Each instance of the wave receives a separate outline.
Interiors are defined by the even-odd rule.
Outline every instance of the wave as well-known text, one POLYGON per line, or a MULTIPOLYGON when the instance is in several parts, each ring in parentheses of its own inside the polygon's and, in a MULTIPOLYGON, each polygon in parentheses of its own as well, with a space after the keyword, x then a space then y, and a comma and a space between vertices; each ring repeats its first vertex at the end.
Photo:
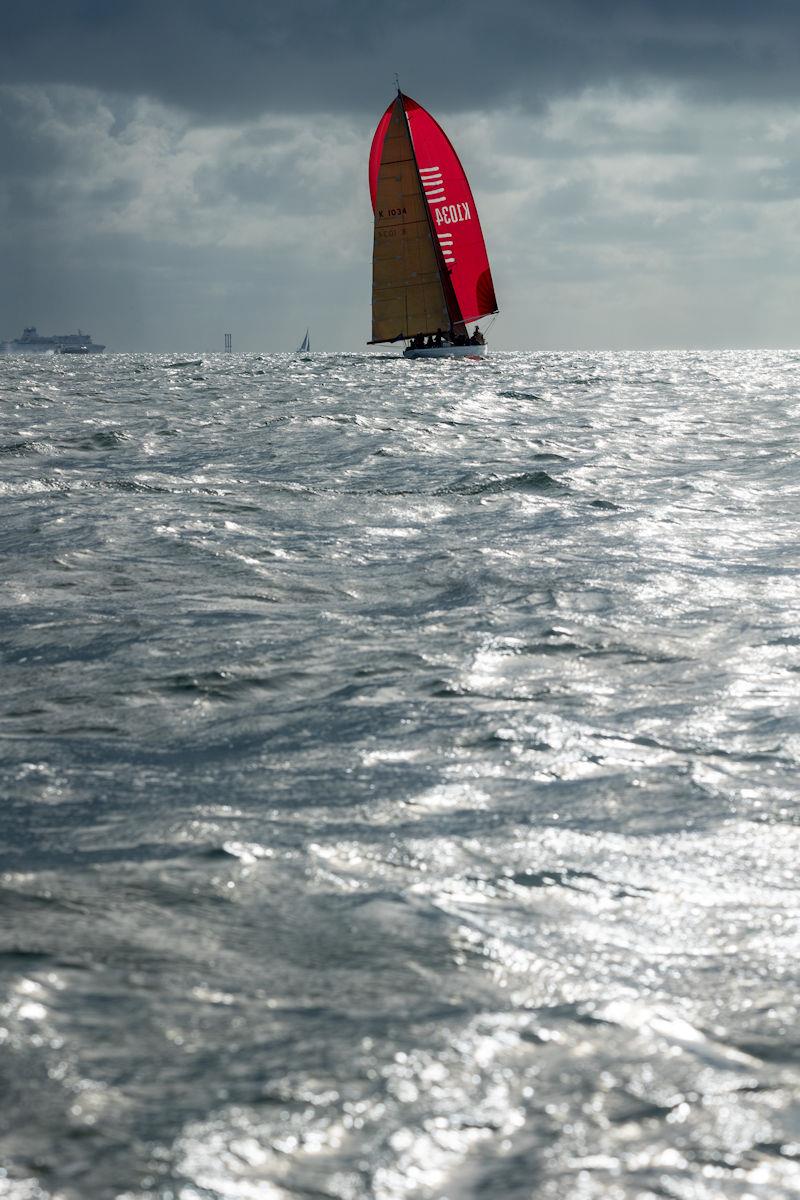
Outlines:
POLYGON ((543 470, 518 472, 508 475, 450 485, 437 489, 433 494, 439 496, 451 494, 466 495, 487 495, 517 492, 539 494, 553 492, 565 492, 569 490, 565 485, 543 470))
POLYGON ((35 441, 21 441, 0 445, 0 455, 16 456, 37 455, 52 452, 52 446, 45 442, 35 441))

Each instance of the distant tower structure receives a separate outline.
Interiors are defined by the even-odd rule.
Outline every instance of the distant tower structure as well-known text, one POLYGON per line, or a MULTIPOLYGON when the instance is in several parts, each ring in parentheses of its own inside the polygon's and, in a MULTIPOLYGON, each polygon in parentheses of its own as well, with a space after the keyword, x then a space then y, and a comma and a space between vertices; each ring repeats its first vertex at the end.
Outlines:
POLYGON ((225 346, 225 350, 228 354, 232 352, 232 333, 224 333, 225 346))

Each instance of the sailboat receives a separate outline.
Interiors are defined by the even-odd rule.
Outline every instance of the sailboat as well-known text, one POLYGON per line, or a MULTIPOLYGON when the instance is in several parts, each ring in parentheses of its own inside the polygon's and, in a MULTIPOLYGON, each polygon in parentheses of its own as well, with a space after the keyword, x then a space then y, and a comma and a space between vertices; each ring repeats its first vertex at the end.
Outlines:
POLYGON ((406 340, 406 358, 484 356, 487 348, 479 328, 470 335, 467 326, 498 310, 484 239, 473 196, 461 163, 446 134, 427 111, 398 89, 398 94, 385 111, 374 134, 369 159, 369 178, 374 220, 372 315, 372 344, 406 340))
POLYGON ((310 352, 311 348, 309 334, 309 329, 307 329, 301 344, 297 349, 296 353, 305 353, 310 352))

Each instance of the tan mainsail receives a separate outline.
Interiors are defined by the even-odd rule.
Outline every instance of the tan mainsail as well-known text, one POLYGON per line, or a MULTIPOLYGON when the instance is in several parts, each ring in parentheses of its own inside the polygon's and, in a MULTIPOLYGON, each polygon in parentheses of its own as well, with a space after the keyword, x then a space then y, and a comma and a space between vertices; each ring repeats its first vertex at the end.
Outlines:
POLYGON ((386 133, 377 180, 373 260, 372 341, 384 341, 449 329, 451 321, 440 275, 440 266, 402 101, 398 95, 386 133))

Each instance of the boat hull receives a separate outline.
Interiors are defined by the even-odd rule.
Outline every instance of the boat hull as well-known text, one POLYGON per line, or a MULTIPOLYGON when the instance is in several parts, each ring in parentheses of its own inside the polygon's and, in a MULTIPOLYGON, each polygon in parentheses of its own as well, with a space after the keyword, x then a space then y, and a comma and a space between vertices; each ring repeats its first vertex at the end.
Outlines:
POLYGON ((105 345, 93 344, 77 347, 65 347, 54 342, 50 344, 34 344, 17 341, 13 341, 0 344, 0 352, 7 354, 43 355, 68 353, 93 354, 105 352, 105 345))
POLYGON ((403 357, 408 358, 481 358, 485 357, 487 348, 485 345, 464 345, 460 346, 446 346, 431 348, 414 349, 409 347, 403 351, 403 357))
POLYGON ((106 345, 94 343, 90 334, 80 331, 73 333, 49 336, 39 334, 35 326, 25 328, 21 337, 2 343, 2 353, 40 354, 63 353, 103 353, 106 345))

